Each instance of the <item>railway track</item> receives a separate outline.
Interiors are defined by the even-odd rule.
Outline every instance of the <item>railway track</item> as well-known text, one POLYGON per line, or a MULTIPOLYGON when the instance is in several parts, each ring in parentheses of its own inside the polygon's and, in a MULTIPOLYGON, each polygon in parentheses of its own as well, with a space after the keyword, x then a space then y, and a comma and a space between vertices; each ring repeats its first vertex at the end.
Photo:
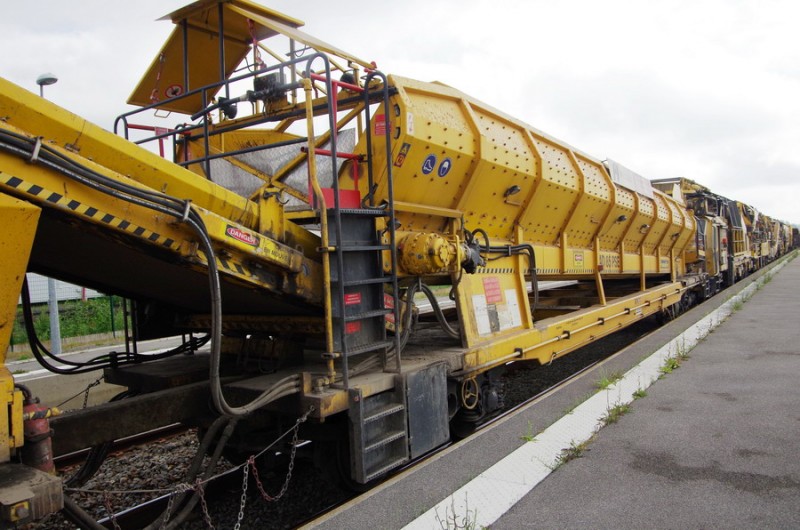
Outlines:
MULTIPOLYGON (((508 405, 506 409, 481 423, 476 431, 486 429, 581 375, 658 327, 652 318, 600 340, 574 355, 549 366, 532 367, 519 363, 509 366, 507 386, 529 389, 526 395, 515 394, 507 397, 508 405)), ((178 528, 187 528, 232 527, 238 515, 241 502, 243 485, 241 471, 222 475, 204 484, 203 489, 205 499, 208 512, 195 507, 195 514, 178 528)), ((158 495, 133 507, 121 509, 111 516, 107 509, 99 519, 97 528, 126 530, 143 528, 161 514, 169 506, 170 495, 158 495)), ((355 498, 357 494, 345 493, 339 488, 331 488, 318 507, 311 513, 302 513, 278 523, 278 527, 294 527, 308 525, 355 498)), ((117 441, 110 452, 123 455, 138 447, 151 445, 156 441, 178 436, 188 430, 179 424, 166 427, 117 441)), ((319 483, 327 479, 316 476, 308 445, 298 451, 296 471, 289 488, 289 494, 307 484, 319 483)), ((255 527, 246 525, 250 518, 264 520, 268 515, 260 517, 251 513, 276 508, 274 504, 264 509, 264 503, 257 497, 248 499, 245 518, 242 528, 255 527)), ((87 450, 63 456, 57 460, 59 468, 78 465, 79 460, 86 457, 87 450)), ((434 457, 452 445, 448 444, 418 460, 399 468, 392 476, 408 471, 426 459, 434 457)), ((305 505, 304 493, 298 492, 287 501, 290 506, 305 505)), ((251 490, 257 490, 251 474, 249 481, 251 490)), ((273 491, 277 486, 276 480, 272 480, 273 491)), ((74 524, 83 524, 72 519, 74 524)))

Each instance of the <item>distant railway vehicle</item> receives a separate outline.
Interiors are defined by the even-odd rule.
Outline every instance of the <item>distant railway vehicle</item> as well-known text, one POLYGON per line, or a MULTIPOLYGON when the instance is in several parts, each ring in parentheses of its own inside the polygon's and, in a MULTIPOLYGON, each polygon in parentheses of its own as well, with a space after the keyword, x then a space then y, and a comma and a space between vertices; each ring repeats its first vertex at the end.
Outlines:
MULTIPOLYGON (((245 0, 200 0, 169 15, 176 27, 129 99, 138 109, 119 116, 112 134, 0 78, 0 285, 0 322, 12 322, 26 270, 38 272, 131 300, 131 348, 81 364, 51 355, 28 326, 32 349, 43 367, 65 374, 103 369, 106 381, 127 387, 126 399, 59 416, 16 383, 1 357, 5 419, 0 430, 0 515, 7 526, 24 524, 63 507, 63 482, 53 474, 51 457, 177 421, 198 426, 212 448, 218 441, 233 461, 261 450, 302 418, 301 438, 315 442, 319 461, 341 469, 348 480, 364 485, 449 441, 452 425, 468 426, 499 410, 504 399, 496 377, 509 361, 547 363, 652 314, 672 317, 797 246, 797 230, 684 178, 652 183, 613 161, 601 161, 445 85, 382 74, 376 66, 301 31, 302 22, 245 0), (173 351, 150 356, 137 353, 134 341, 184 333, 202 336, 173 351), (421 300, 430 302, 430 315, 419 314, 421 300), (569 280, 543 291, 543 281, 569 280), (152 127, 153 114, 170 116, 152 127), (229 424, 236 429, 221 437, 220 428, 229 424), (196 351, 207 339, 210 354, 196 351)), ((1 325, 0 351, 6 353, 11 328, 1 325)))

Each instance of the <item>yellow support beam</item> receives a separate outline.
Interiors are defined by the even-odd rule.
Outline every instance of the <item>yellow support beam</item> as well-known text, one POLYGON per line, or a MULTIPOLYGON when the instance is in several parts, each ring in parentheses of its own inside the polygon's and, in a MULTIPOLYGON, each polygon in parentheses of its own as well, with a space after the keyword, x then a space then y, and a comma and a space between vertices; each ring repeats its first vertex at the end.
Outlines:
POLYGON ((3 258, 0 268, 0 311, 0 462, 9 462, 11 448, 21 446, 23 442, 22 407, 22 394, 15 390, 13 377, 5 363, 21 288, 24 278, 41 210, 37 206, 0 193, 0 248, 3 258))

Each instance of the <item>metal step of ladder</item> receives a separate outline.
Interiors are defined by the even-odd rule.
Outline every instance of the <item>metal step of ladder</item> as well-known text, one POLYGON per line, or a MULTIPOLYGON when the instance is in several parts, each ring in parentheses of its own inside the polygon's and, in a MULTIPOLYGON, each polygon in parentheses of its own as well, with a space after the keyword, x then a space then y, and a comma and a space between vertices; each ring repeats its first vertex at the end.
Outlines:
POLYGON ((359 483, 365 484, 398 467, 409 461, 408 417, 406 405, 405 388, 402 376, 396 376, 395 389, 370 396, 364 397, 360 388, 349 389, 349 409, 351 472, 352 478, 359 483))
POLYGON ((340 209, 337 223, 329 223, 329 244, 334 249, 331 255, 331 315, 334 326, 334 348, 341 353, 345 388, 349 387, 348 365, 351 357, 371 352, 380 354, 382 367, 386 368, 388 351, 393 345, 386 332, 386 317, 394 314, 393 308, 395 301, 392 295, 392 276, 384 273, 382 253, 392 248, 383 243, 377 230, 376 219, 388 216, 385 210, 365 208, 361 209, 340 209))

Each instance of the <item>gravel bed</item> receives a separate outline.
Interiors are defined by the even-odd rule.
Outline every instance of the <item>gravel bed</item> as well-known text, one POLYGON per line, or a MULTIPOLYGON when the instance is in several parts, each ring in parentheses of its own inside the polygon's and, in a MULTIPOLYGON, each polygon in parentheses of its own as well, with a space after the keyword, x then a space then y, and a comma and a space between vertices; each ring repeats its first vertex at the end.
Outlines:
MULTIPOLYGON (((162 495, 184 479, 199 445, 196 432, 192 430, 184 434, 159 440, 147 446, 110 455, 97 474, 79 489, 104 491, 108 494, 74 491, 67 492, 82 508, 97 519, 108 517, 108 504, 114 513, 162 495), (131 490, 161 490, 148 493, 130 493, 131 490)), ((306 519, 334 504, 345 501, 352 495, 338 486, 326 475, 315 468, 311 458, 300 450, 297 457, 292 478, 284 496, 277 501, 264 500, 254 478, 250 473, 241 529, 272 529, 293 528, 306 519)), ((512 363, 502 378, 505 406, 510 408, 558 383, 570 374, 606 357, 637 340, 657 327, 656 319, 650 318, 584 347, 546 366, 537 366, 533 363, 512 363)), ((243 473, 238 469, 227 491, 206 498, 212 528, 235 528, 240 510, 243 473)), ((264 491, 273 496, 280 492, 286 473, 261 472, 260 477, 264 491)), ((54 514, 31 528, 46 530, 75 529, 61 514, 54 514)), ((200 510, 196 511, 180 528, 189 530, 207 529, 211 527, 200 510)), ((235 467, 222 458, 219 471, 235 467)), ((69 469, 62 472, 67 476, 73 471, 69 469)))
POLYGON ((651 316, 626 328, 618 331, 607 337, 598 340, 554 361, 552 364, 539 366, 532 362, 518 362, 510 365, 503 376, 502 381, 504 388, 504 403, 507 409, 513 407, 557 384, 564 379, 590 365, 607 357, 631 344, 656 329, 659 325, 655 316, 651 316))
MULTIPOLYGON (((199 444, 196 432, 192 430, 176 437, 159 440, 146 446, 110 455, 96 475, 77 491, 67 492, 77 504, 98 520, 109 515, 107 503, 115 513, 166 493, 185 477, 199 444), (160 490, 147 493, 131 493, 130 490, 160 490), (106 495, 81 490, 107 491, 106 495)), ((242 524, 241 529, 293 528, 300 522, 332 504, 345 500, 349 495, 334 485, 313 467, 311 460, 298 452, 292 479, 284 496, 276 502, 267 502, 262 497, 251 473, 242 524)), ((241 497, 243 472, 239 469, 233 472, 236 487, 206 499, 211 522, 215 529, 234 528, 238 517, 241 497)), ((54 530, 75 529, 59 512, 31 527, 39 530, 54 530)), ((274 496, 279 492, 286 475, 262 472, 260 478, 266 494, 274 496)), ((180 528, 185 529, 206 529, 210 527, 199 507, 180 528)), ((221 458, 219 472, 236 467, 221 458)), ((64 469, 62 474, 67 477, 73 469, 64 469)))
MULTIPOLYGON (((94 477, 78 489, 108 491, 108 495, 71 491, 66 493, 82 508, 97 519, 109 516, 106 503, 116 512, 162 495, 186 474, 199 445, 196 432, 192 430, 175 437, 165 438, 152 443, 148 446, 111 454, 94 477), (164 490, 159 493, 116 493, 131 490, 164 490)), ((74 529, 74 525, 70 523, 59 513, 51 516, 33 527, 37 529, 74 529)), ((60 470, 62 476, 67 477, 73 472, 75 468, 60 470)))

